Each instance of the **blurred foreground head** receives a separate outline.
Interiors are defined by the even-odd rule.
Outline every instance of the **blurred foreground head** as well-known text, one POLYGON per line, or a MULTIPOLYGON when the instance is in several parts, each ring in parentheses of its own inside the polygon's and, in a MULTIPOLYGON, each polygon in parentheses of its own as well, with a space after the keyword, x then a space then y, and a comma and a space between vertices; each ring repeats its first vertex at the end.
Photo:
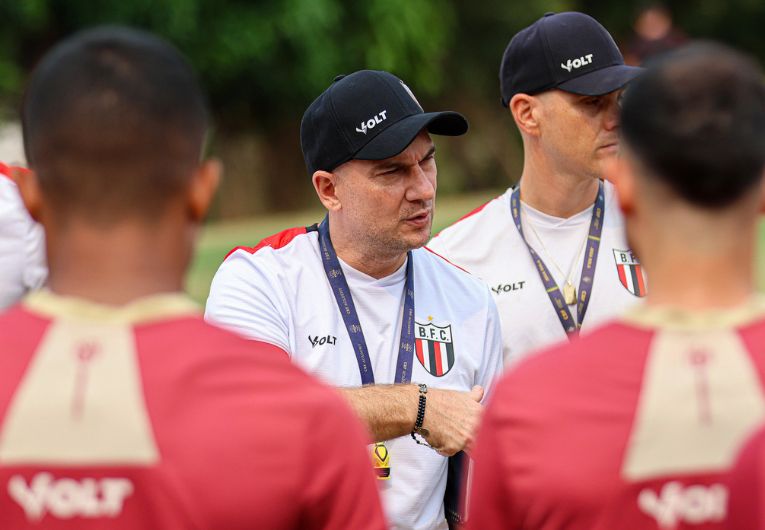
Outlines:
POLYGON ((644 182, 654 193, 642 195, 646 201, 672 197, 698 209, 719 210, 735 206, 741 201, 757 200, 765 166, 765 85, 763 73, 755 62, 737 51, 719 44, 704 42, 690 45, 659 59, 626 90, 622 105, 621 130, 625 157, 637 179, 644 182))
MULTIPOLYGON (((49 221, 60 223, 76 219, 104 227, 129 219, 152 221, 165 214, 171 204, 188 201, 195 176, 201 171, 211 171, 199 163, 209 119, 202 91, 190 66, 174 47, 157 37, 142 31, 121 27, 101 27, 79 33, 58 44, 44 57, 32 75, 24 100, 22 114, 24 141, 28 162, 34 173, 44 208, 41 213, 34 196, 26 202, 34 216, 50 217, 49 221)), ((207 208, 206 204, 190 204, 191 217, 200 217, 207 208)))

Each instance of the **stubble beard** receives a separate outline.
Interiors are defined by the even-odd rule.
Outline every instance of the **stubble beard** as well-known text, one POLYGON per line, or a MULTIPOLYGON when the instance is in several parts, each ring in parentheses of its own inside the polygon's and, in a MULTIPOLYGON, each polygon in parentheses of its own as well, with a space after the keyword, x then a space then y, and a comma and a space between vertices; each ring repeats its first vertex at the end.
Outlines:
POLYGON ((391 259, 396 258, 408 252, 425 246, 429 240, 432 228, 432 220, 427 229, 426 235, 414 241, 409 237, 397 231, 395 234, 382 233, 378 231, 373 230, 367 233, 363 239, 363 243, 367 250, 369 255, 384 259, 387 258, 391 259))

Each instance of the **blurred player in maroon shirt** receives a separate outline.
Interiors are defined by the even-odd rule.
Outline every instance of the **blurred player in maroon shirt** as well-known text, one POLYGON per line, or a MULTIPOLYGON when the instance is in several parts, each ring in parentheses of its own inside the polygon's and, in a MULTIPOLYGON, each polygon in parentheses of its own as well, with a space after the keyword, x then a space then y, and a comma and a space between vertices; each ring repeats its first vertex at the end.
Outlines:
POLYGON ((626 90, 622 111, 622 155, 608 171, 616 185, 630 240, 651 280, 646 305, 584 337, 534 356, 505 376, 484 415, 478 441, 470 521, 474 529, 598 530, 611 529, 723 529, 725 524, 728 492, 723 478, 742 443, 765 417, 765 302, 755 296, 754 263, 758 218, 763 202, 762 182, 765 163, 765 90, 762 73, 753 61, 720 44, 695 44, 666 57, 626 90))
POLYGON ((19 175, 19 187, 28 210, 46 228, 50 290, 32 295, 0 319, 0 529, 26 528, 195 529, 381 529, 385 528, 362 429, 338 396, 290 364, 286 352, 267 344, 244 340, 205 323, 181 291, 196 232, 217 186, 220 168, 215 161, 199 162, 208 123, 205 101, 191 68, 173 47, 152 35, 124 28, 109 27, 86 31, 59 44, 42 61, 33 75, 22 106, 25 147, 32 172, 19 175))
POLYGON ((761 428, 749 441, 742 450, 735 466, 729 477, 729 513, 727 530, 765 530, 765 428, 761 428))

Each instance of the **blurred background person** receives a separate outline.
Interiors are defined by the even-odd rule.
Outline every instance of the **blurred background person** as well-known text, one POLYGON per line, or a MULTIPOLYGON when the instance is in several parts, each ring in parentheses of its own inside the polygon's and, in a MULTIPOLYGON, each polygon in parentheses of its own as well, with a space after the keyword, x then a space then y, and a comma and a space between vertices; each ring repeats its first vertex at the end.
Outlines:
POLYGON ((626 90, 622 111, 622 157, 614 159, 606 173, 614 180, 630 238, 652 281, 645 303, 632 309, 626 316, 568 344, 561 345, 527 359, 500 382, 484 415, 477 445, 470 523, 474 529, 508 528, 546 530, 666 529, 725 529, 728 494, 725 479, 743 442, 765 419, 765 302, 755 294, 754 257, 759 218, 763 205, 763 178, 765 170, 765 78, 756 61, 720 44, 704 43, 681 49, 657 63, 626 90))
POLYGON ((244 340, 204 322, 197 307, 180 292, 197 233, 220 179, 220 164, 214 160, 200 161, 209 120, 202 91, 190 66, 172 46, 149 33, 110 25, 80 33, 55 46, 36 68, 25 95, 22 120, 30 172, 19 173, 19 188, 28 211, 45 227, 50 275, 48 289, 33 294, 0 317, 0 527, 4 529, 39 528, 188 529, 385 529, 362 428, 339 396, 291 365, 285 351, 261 342, 244 340))
POLYGON ((641 65, 649 58, 676 48, 686 43, 688 39, 683 31, 675 26, 672 15, 668 7, 660 3, 652 3, 640 10, 633 25, 633 34, 627 44, 625 52, 625 63, 633 65, 641 65))
POLYGON ((31 218, 24 207, 14 179, 14 173, 24 170, 0 163, 0 310, 8 307, 20 299, 26 293, 42 286, 47 276, 47 266, 45 262, 44 236, 42 227, 31 218))

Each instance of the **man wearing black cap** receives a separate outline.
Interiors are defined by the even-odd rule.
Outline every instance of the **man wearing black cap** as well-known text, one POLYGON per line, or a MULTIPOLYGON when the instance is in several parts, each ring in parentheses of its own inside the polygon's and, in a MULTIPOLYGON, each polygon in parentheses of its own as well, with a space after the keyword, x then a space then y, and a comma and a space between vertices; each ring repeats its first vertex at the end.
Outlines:
POLYGON ((514 36, 506 50, 500 68, 502 103, 510 111, 521 134, 524 147, 524 166, 519 184, 439 234, 429 246, 449 260, 484 279, 492 289, 501 314, 506 361, 513 362, 532 350, 577 334, 581 328, 587 330, 618 313, 646 294, 646 283, 640 265, 625 239, 622 219, 616 205, 612 185, 602 181, 603 164, 617 153, 618 104, 622 89, 641 69, 626 66, 610 34, 596 21, 583 13, 570 12, 546 15, 514 36))
POLYGON ((299 364, 334 385, 343 388, 343 392, 367 426, 375 443, 369 450, 379 475, 384 504, 393 528, 446 529, 443 500, 447 477, 447 457, 471 445, 484 391, 501 369, 501 340, 497 310, 488 289, 481 282, 423 247, 430 236, 436 185, 435 148, 429 134, 460 135, 467 131, 466 119, 454 112, 425 113, 404 82, 387 72, 361 71, 337 79, 305 112, 301 128, 301 144, 312 183, 328 214, 321 224, 281 232, 252 247, 234 249, 220 267, 212 284, 205 317, 250 337, 281 346, 299 364))

